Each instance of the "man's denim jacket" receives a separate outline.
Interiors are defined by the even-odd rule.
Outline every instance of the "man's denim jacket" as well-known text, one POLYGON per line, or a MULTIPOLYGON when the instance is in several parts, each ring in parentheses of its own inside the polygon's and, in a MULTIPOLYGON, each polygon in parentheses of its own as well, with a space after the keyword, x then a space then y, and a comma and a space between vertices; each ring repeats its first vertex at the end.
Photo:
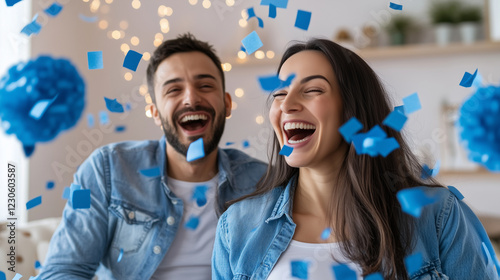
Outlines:
MULTIPOLYGON (((91 191, 91 209, 73 209, 69 200, 63 212, 62 221, 52 238, 48 254, 41 273, 37 279, 91 279, 99 266, 98 277, 103 280, 114 279, 149 279, 157 268, 171 245, 182 220, 183 202, 169 189, 165 173, 166 165, 165 137, 158 141, 133 141, 111 144, 96 150, 79 168, 74 177, 74 182, 91 191), (150 177, 141 174, 139 170, 155 168, 161 169, 160 176, 150 177), (122 249, 122 259, 117 262, 122 249)), ((256 183, 266 170, 266 164, 250 157, 244 153, 233 149, 218 149, 218 166, 219 176, 215 210, 220 215, 224 211, 226 202, 252 192, 256 183)))
MULTIPOLYGON (((293 199, 294 178, 284 187, 279 187, 262 196, 244 200, 232 205, 219 219, 212 261, 212 280, 257 280, 266 279, 280 256, 287 248, 294 234, 295 226, 291 214, 291 204, 293 199)), ((426 195, 436 197, 438 201, 423 208, 420 218, 416 219, 415 245, 412 254, 420 252, 423 258, 421 268, 411 274, 411 279, 450 279, 454 280, 497 279, 500 268, 491 243, 481 223, 469 207, 446 188, 421 187, 426 195)))

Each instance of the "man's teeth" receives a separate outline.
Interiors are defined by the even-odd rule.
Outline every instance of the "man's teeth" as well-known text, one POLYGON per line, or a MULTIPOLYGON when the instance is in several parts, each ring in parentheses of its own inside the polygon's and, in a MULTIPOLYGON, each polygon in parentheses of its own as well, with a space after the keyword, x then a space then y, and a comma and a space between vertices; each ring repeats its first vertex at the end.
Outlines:
POLYGON ((207 120, 208 119, 206 115, 199 114, 197 115, 187 115, 183 117, 180 121, 182 123, 189 121, 203 120, 207 120))
POLYGON ((315 126, 311 124, 301 123, 293 123, 289 122, 285 124, 284 128, 285 130, 298 129, 316 129, 316 127, 315 126))

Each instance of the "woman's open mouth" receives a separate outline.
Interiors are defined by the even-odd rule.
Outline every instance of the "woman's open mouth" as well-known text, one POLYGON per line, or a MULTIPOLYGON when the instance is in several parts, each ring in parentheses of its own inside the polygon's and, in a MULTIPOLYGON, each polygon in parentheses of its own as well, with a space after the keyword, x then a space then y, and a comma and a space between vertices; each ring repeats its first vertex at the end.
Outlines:
POLYGON ((284 130, 289 144, 298 144, 304 142, 309 139, 312 134, 314 133, 316 129, 315 125, 307 123, 301 122, 287 122, 284 126, 284 130))

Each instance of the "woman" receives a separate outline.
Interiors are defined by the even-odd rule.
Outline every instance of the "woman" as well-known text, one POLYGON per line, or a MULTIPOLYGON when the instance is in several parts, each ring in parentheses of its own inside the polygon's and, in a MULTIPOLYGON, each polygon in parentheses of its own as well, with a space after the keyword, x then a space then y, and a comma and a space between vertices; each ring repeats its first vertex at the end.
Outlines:
POLYGON ((357 279, 377 272, 385 279, 497 279, 495 256, 490 242, 476 216, 446 188, 429 179, 425 182, 420 179, 421 167, 400 134, 388 128, 384 129, 388 137, 394 137, 401 146, 386 157, 357 154, 354 146, 343 140, 338 128, 352 117, 356 117, 364 126, 364 132, 381 123, 391 111, 387 95, 373 70, 354 53, 328 40, 314 39, 305 43, 297 43, 286 50, 277 71, 283 80, 291 74, 296 75, 290 86, 273 92, 269 117, 275 133, 268 171, 258 185, 256 192, 232 205, 219 219, 212 263, 213 279, 335 279, 333 266, 338 273, 339 264, 344 264, 356 274, 357 279), (403 212, 396 196, 397 191, 423 185, 424 194, 438 201, 424 208, 420 218, 414 218, 403 212), (423 262, 408 273, 403 258, 420 253, 423 262), (293 148, 293 152, 287 157, 277 155, 284 144, 293 148), (332 228, 331 235, 322 236, 326 228, 332 228))

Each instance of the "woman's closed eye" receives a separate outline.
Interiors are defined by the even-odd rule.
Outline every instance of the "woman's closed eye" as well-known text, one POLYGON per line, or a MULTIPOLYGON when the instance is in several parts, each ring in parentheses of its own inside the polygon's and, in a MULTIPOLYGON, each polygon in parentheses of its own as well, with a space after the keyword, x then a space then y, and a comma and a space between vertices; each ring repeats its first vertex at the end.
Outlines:
POLYGON ((273 98, 275 98, 275 99, 279 97, 284 97, 286 96, 286 92, 276 92, 272 94, 273 98))

